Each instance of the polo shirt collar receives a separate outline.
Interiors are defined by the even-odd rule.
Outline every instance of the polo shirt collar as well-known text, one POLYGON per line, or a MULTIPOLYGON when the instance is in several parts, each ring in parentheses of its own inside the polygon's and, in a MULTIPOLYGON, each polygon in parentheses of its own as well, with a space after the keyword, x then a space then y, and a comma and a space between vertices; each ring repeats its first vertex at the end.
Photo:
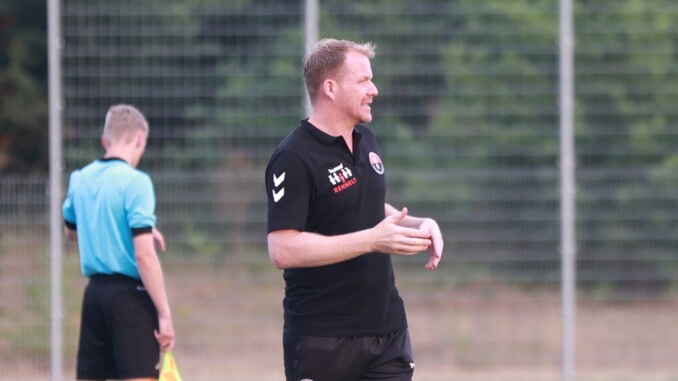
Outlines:
POLYGON ((127 163, 126 161, 121 158, 117 157, 111 157, 105 158, 106 157, 98 159, 99 161, 104 162, 121 161, 127 163))
MULTIPOLYGON (((332 136, 319 129, 309 122, 308 118, 301 120, 301 126, 313 136, 321 142, 328 145, 338 140, 345 143, 341 136, 332 136)), ((362 135, 355 127, 352 132, 353 136, 355 145, 360 141, 362 135)))

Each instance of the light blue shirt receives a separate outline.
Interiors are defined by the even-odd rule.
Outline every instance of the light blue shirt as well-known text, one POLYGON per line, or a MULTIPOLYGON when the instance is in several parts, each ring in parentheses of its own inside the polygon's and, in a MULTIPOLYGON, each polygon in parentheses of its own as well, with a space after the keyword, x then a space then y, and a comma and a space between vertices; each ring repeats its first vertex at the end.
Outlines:
POLYGON ((121 274, 140 279, 134 252, 133 237, 133 229, 151 228, 155 226, 155 196, 151 178, 145 173, 136 169, 119 158, 96 160, 85 167, 72 173, 70 177, 67 194, 62 209, 65 222, 76 225, 82 272, 87 277, 96 274, 121 274))

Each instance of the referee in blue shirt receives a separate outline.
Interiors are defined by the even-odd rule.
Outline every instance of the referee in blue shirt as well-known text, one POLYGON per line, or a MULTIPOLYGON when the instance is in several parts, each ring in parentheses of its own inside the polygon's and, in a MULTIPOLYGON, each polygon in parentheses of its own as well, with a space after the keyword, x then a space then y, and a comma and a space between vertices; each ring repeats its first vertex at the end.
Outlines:
POLYGON ((161 250, 165 249, 164 237, 156 228, 154 188, 150 177, 136 168, 145 150, 149 129, 147 121, 139 110, 129 105, 115 105, 109 109, 106 116, 102 140, 106 155, 71 174, 66 197, 62 207, 66 237, 78 242, 82 274, 90 279, 84 292, 77 362, 77 380, 128 379, 157 380, 160 350, 167 351, 174 347, 174 329, 160 262, 155 249, 156 244, 161 250))
POLYGON ((415 365, 408 332, 404 304, 395 285, 391 255, 412 255, 426 250, 429 254, 426 270, 436 269, 442 255, 443 241, 438 224, 432 219, 409 216, 406 207, 399 211, 385 202, 386 186, 385 177, 386 171, 375 135, 366 124, 372 120, 371 105, 378 92, 372 80, 370 60, 374 55, 374 45, 341 40, 326 39, 319 42, 304 60, 303 69, 305 83, 313 109, 310 117, 306 119, 282 141, 272 155, 266 170, 266 185, 268 197, 268 248, 271 261, 284 272, 285 284, 283 342, 286 381, 350 381, 373 380, 408 381, 412 379, 415 365))

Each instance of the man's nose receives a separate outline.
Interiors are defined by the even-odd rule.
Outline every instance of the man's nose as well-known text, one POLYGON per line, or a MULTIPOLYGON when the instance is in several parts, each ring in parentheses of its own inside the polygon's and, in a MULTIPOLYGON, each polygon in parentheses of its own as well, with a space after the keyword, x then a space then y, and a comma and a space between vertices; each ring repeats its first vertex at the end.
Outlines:
POLYGON ((378 90, 375 84, 373 83, 370 84, 372 85, 368 92, 369 95, 373 96, 373 97, 378 95, 378 90))

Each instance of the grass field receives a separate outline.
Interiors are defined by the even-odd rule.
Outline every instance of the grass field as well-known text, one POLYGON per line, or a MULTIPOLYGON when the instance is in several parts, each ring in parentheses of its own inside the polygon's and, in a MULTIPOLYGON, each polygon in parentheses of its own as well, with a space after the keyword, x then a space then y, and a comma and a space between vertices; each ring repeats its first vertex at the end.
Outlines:
MULTIPOLYGON (((421 266, 401 263, 396 268, 397 283, 406 303, 417 366, 414 379, 420 381, 560 381, 560 305, 558 290, 520 290, 489 280, 467 283, 450 280, 454 273, 444 269, 426 273, 421 266)), ((281 336, 283 283, 281 273, 266 262, 209 264, 186 261, 165 266, 177 334, 176 359, 185 381, 246 380, 283 381, 281 336)), ((678 381, 678 301, 663 298, 661 302, 640 301, 624 303, 609 303, 581 300, 578 306, 578 381, 678 381)), ((67 346, 65 356, 66 379, 73 379, 74 355, 79 308, 79 294, 85 283, 76 273, 65 283, 69 297, 65 319, 67 346)), ((49 380, 47 346, 37 358, 14 357, 11 364, 0 365, 0 380, 49 380)))

